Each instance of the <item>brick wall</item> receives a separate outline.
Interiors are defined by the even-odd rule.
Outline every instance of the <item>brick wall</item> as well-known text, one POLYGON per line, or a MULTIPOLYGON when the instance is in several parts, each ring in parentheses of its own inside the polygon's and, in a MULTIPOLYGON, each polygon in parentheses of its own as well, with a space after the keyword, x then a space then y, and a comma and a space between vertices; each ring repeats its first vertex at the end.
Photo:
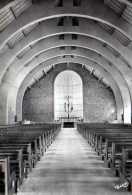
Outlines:
POLYGON ((26 91, 23 101, 23 119, 25 119, 33 121, 39 121, 43 122, 47 121, 50 122, 54 120, 54 80, 55 78, 60 72, 68 69, 76 72, 81 76, 83 83, 83 91, 84 97, 83 101, 84 113, 84 119, 85 121, 94 122, 102 122, 111 121, 115 119, 116 117, 116 105, 113 93, 106 86, 100 82, 84 68, 77 64, 71 64, 70 67, 67 67, 66 64, 59 64, 61 65, 56 65, 56 67, 52 70, 43 78, 37 83, 33 85, 33 86, 30 90, 26 91))

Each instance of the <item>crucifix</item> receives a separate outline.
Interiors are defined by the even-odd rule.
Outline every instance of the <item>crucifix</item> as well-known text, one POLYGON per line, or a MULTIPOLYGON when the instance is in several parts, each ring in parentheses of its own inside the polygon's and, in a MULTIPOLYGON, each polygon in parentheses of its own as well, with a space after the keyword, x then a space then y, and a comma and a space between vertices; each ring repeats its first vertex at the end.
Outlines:
POLYGON ((73 106, 71 102, 70 101, 71 96, 66 96, 66 100, 68 100, 64 103, 64 107, 65 111, 68 115, 68 120, 70 118, 70 114, 73 110, 73 106))

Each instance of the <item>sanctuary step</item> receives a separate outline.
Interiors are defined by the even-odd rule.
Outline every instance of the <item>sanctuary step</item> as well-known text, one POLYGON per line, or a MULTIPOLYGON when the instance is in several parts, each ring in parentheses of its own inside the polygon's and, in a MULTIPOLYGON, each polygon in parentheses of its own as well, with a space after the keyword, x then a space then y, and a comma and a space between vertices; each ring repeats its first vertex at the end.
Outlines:
POLYGON ((116 194, 117 195, 121 194, 126 195, 132 194, 128 192, 118 192, 114 190, 114 186, 117 181, 118 183, 118 178, 114 177, 110 169, 105 167, 104 163, 91 147, 89 146, 87 142, 78 132, 75 128, 63 128, 58 135, 53 143, 49 148, 46 153, 38 163, 31 173, 29 174, 28 178, 24 181, 18 194, 19 195, 103 195, 112 195, 116 194))

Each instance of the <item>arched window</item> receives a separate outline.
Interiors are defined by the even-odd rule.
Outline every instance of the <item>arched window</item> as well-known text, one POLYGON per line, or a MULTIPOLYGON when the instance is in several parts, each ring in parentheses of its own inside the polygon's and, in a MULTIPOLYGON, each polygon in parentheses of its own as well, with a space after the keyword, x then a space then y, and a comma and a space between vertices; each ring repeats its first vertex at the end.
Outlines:
POLYGON ((55 80, 54 85, 54 116, 55 120, 58 120, 60 118, 72 118, 76 117, 82 119, 83 117, 83 86, 81 77, 75 72, 70 70, 66 70, 58 74, 55 80))

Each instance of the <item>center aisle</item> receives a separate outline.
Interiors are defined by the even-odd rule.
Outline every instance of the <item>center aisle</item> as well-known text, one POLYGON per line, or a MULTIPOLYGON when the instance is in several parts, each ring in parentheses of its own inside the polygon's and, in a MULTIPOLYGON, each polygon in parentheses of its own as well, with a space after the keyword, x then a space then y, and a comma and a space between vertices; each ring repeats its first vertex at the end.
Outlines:
POLYGON ((117 195, 121 194, 125 195, 129 195, 131 193, 123 192, 114 192, 113 186, 118 179, 112 175, 110 169, 106 168, 103 163, 86 141, 77 131, 76 129, 67 129, 69 128, 61 130, 53 144, 49 148, 45 155, 29 175, 28 179, 25 180, 18 195, 111 195, 115 194, 117 195))

